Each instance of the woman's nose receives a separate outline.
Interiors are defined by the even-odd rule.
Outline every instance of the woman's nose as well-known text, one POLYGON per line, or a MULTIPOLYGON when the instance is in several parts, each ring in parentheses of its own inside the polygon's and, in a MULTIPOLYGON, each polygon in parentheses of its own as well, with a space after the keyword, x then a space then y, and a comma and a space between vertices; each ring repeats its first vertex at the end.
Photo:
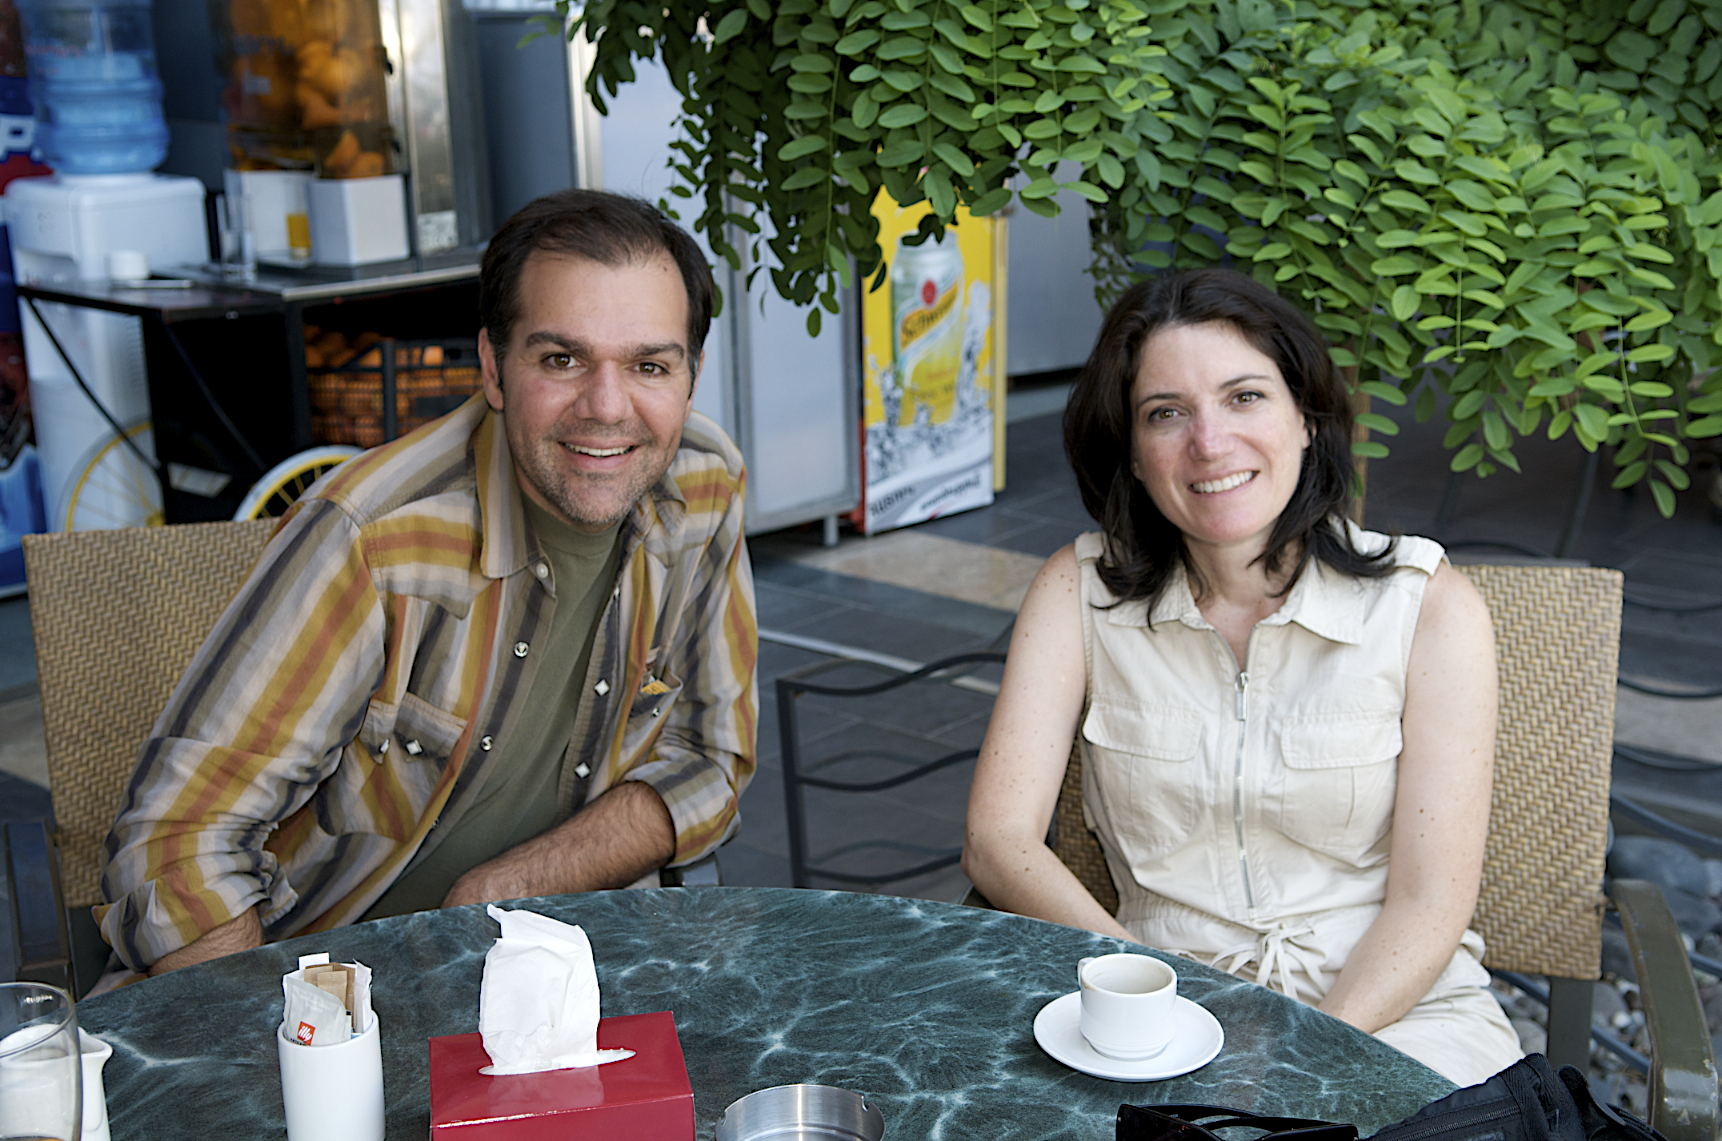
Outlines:
POLYGON ((1206 410, 1196 412, 1191 418, 1188 439, 1191 454, 1198 458, 1207 459, 1223 454, 1230 444, 1231 434, 1222 416, 1206 410))

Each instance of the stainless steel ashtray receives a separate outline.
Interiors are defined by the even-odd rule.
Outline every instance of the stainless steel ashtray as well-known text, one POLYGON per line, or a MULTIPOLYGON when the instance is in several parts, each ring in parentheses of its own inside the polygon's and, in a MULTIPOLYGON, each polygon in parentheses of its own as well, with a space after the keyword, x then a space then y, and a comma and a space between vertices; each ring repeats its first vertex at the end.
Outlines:
POLYGON ((877 1108, 867 1104, 861 1095, 840 1088, 813 1084, 783 1085, 753 1092, 730 1104, 717 1126, 714 1141, 882 1141, 885 1121, 877 1108))

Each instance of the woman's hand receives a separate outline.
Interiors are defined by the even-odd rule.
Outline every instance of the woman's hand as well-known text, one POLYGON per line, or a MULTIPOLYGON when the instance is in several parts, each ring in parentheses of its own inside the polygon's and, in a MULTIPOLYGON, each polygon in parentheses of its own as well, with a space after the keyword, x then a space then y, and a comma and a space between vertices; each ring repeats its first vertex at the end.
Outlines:
POLYGON ((993 905, 1002 909, 1127 939, 1134 938, 1103 909, 1045 843, 1084 702, 1086 678, 1080 607, 1080 570, 1072 546, 1058 551, 1040 570, 1019 610, 1002 683, 971 785, 962 870, 993 905))
POLYGON ((1400 1019, 1423 997, 1449 963, 1475 910, 1488 825, 1498 701, 1494 639, 1487 606, 1463 574, 1443 561, 1427 584, 1409 658, 1386 893, 1383 909, 1358 943, 1320 1009, 1372 1033, 1400 1019))

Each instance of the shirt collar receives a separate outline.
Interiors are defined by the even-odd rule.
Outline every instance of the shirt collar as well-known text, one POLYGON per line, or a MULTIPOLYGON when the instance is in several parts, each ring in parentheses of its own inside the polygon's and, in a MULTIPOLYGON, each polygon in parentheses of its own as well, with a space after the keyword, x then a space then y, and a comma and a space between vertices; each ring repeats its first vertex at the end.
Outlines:
MULTIPOLYGON (((1317 635, 1332 641, 1354 645, 1361 642, 1362 616, 1359 605, 1362 595, 1361 583, 1312 559, 1287 595, 1281 607, 1259 624, 1265 626, 1279 626, 1294 622, 1317 635)), ((1142 602, 1122 604, 1110 612, 1108 621, 1118 625, 1157 626, 1174 620, 1194 629, 1213 629, 1202 615, 1191 592, 1186 571, 1180 561, 1150 613, 1142 602)))
MULTIPOLYGON (((522 571, 539 550, 530 533, 522 496, 501 418, 494 409, 488 409, 473 436, 473 455, 481 517, 482 544, 481 568, 484 575, 498 580, 522 571)), ((686 516, 686 501, 673 476, 675 463, 633 507, 630 515, 633 535, 653 535, 665 530, 674 535, 686 516)))

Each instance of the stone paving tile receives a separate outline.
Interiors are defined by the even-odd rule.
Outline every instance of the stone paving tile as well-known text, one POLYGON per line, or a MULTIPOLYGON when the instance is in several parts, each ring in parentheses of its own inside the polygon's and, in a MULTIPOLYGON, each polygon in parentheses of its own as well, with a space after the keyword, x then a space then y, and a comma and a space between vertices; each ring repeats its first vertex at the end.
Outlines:
POLYGON ((0 675, 0 694, 24 686, 33 685, 37 679, 33 639, 27 597, 20 595, 0 601, 0 675))

